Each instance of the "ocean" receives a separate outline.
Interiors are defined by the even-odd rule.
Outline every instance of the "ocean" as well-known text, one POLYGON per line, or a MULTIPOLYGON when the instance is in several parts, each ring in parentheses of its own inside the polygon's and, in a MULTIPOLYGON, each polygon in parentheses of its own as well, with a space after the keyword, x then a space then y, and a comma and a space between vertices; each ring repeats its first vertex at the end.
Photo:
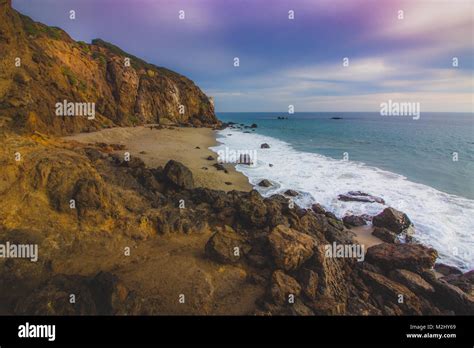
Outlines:
POLYGON ((257 162, 255 166, 237 165, 237 169, 249 178, 250 183, 255 185, 263 179, 269 179, 276 184, 270 188, 254 187, 265 196, 283 192, 289 188, 302 192, 294 201, 307 208, 316 201, 340 217, 349 214, 378 214, 388 205, 406 213, 414 223, 416 229, 415 240, 438 249, 440 262, 456 266, 465 271, 474 269, 474 115, 458 113, 422 113, 419 120, 406 116, 382 116, 378 113, 339 113, 295 113, 291 115, 283 113, 216 113, 221 121, 258 125, 257 129, 227 129, 219 132, 218 139, 222 144, 212 149, 216 151, 221 149, 257 151, 257 162), (384 198, 386 204, 338 201, 338 195, 349 191, 361 191, 384 198), (271 149, 260 149, 261 143, 268 143, 271 149), (276 119, 285 116, 289 119, 276 119))

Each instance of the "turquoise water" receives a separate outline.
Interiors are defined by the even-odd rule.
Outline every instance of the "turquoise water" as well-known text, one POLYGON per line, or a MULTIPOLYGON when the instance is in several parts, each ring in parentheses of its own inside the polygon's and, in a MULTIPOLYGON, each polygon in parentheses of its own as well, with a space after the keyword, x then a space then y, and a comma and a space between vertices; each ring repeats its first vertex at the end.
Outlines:
POLYGON ((281 193, 290 188, 301 193, 294 199, 297 204, 308 208, 316 201, 340 217, 350 214, 363 214, 376 215, 389 205, 408 214, 415 226, 415 240, 438 249, 440 261, 467 270, 474 269, 474 198, 472 174, 474 170, 474 118, 472 114, 422 113, 419 120, 406 117, 384 117, 374 113, 299 113, 292 115, 272 113, 217 113, 221 120, 248 124, 255 123, 259 126, 254 131, 246 129, 241 130, 228 128, 219 132, 220 145, 212 150, 251 151, 256 154, 255 166, 236 165, 236 169, 248 177, 251 184, 264 196, 281 193), (343 202, 337 199, 340 194, 359 190, 383 198, 387 204, 354 202, 343 202), (262 188, 257 185, 261 179, 269 179, 274 185, 269 188, 262 188), (269 143, 270 149, 260 149, 261 143, 269 143), (288 120, 277 120, 278 116, 288 116, 288 120), (458 160, 453 162, 453 152, 457 152, 458 160), (331 117, 343 117, 337 121, 331 117))
POLYGON ((292 145, 295 150, 316 153, 336 159, 342 159, 345 151, 351 161, 357 161, 386 170, 403 175, 412 181, 430 186, 444 192, 474 199, 474 114, 422 113, 419 121, 408 117, 383 117, 376 113, 341 113, 296 113, 292 115, 281 113, 218 113, 219 120, 258 124, 257 133, 270 136, 284 141, 292 145), (453 161, 453 152, 458 152, 458 161, 453 161), (277 116, 286 116, 289 120, 277 120, 277 116), (335 120, 330 117, 342 117, 342 120, 335 120))

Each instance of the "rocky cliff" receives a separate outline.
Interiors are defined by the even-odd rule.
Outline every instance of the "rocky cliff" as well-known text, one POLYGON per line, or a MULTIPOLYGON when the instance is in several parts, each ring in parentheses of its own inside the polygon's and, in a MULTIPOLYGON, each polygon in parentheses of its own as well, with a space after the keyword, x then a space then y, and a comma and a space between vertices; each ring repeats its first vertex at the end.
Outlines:
POLYGON ((118 47, 97 38, 90 44, 75 41, 63 30, 38 23, 12 9, 9 1, 0 0, 0 124, 21 130, 34 131, 57 135, 96 130, 113 126, 126 126, 149 123, 172 123, 210 126, 218 123, 212 103, 206 95, 189 79, 172 71, 148 63, 123 51, 118 47), (56 116, 56 103, 65 101, 75 103, 95 103, 95 118, 80 116, 56 116))

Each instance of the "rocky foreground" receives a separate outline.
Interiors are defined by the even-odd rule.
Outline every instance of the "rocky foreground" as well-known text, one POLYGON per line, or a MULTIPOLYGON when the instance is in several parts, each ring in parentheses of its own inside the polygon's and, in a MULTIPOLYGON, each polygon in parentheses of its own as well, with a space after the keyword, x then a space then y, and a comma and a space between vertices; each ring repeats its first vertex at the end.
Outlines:
MULTIPOLYGON (((351 257, 327 256, 326 245, 357 245, 352 234, 339 219, 316 204, 312 209, 304 209, 289 203, 288 198, 280 195, 264 198, 257 192, 221 191, 195 187, 192 171, 179 162, 169 161, 165 167, 149 168, 138 158, 124 159, 120 146, 98 146, 65 142, 39 134, 27 138, 8 133, 2 159, 0 221, 2 241, 38 243, 40 252, 39 262, 7 259, 0 262, 0 293, 3 312, 9 314, 167 314, 159 310, 159 297, 152 289, 145 292, 141 283, 124 282, 119 274, 100 257, 100 245, 114 245, 118 239, 124 245, 137 245, 152 240, 166 242, 166 235, 174 234, 184 241, 200 235, 209 236, 198 257, 220 265, 231 265, 243 273, 242 288, 248 283, 262 290, 248 314, 267 315, 443 315, 474 313, 472 284, 474 272, 463 274, 449 267, 438 269, 445 274, 440 279, 433 270, 437 256, 437 251, 418 244, 387 242, 368 248, 363 262, 351 257), (85 245, 95 245, 97 267, 84 267, 76 274, 62 265, 79 260, 85 245), (18 164, 5 156, 14 147, 29 160, 18 164), (72 292, 78 300, 73 304, 69 303, 72 292), (69 206, 72 198, 76 207, 69 206)), ((373 220, 377 226, 395 234, 403 233, 409 225, 403 214, 389 208, 373 220)), ((200 292, 204 284, 207 290, 200 297, 204 301, 219 302, 217 285, 199 277, 196 270, 195 291, 200 292)), ((214 314, 213 307, 197 303, 195 313, 214 314)), ((142 265, 139 260, 129 265, 129 272, 140 272, 142 265)), ((180 306, 177 289, 175 308, 180 306)), ((240 306, 236 298, 229 306, 240 306)), ((168 284, 171 290, 180 284, 168 284)))
MULTIPOLYGON (((365 255, 327 254, 328 246, 341 247, 345 250, 361 250, 347 226, 365 224, 365 217, 347 217, 342 221, 318 205, 304 210, 288 200, 298 192, 264 198, 258 192, 228 191, 197 187, 193 172, 178 161, 171 160, 163 166, 148 166, 123 145, 66 141, 56 136, 113 127, 155 123, 162 127, 222 127, 214 113, 213 103, 193 82, 181 75, 145 62, 102 40, 96 40, 89 44, 74 41, 64 31, 35 22, 11 9, 11 1, 0 0, 0 173, 0 243, 38 245, 37 261, 20 258, 0 257, 0 314, 78 315, 115 314, 135 315, 146 314, 349 315, 432 315, 473 314, 473 271, 464 274, 452 267, 438 266, 434 273, 437 251, 421 245, 400 242, 400 236, 409 237, 412 226, 404 214, 389 208, 373 219, 377 236, 386 242, 367 248, 365 255), (54 110, 55 103, 64 101, 95 103, 95 118, 56 116, 54 110)), ((344 195, 339 199, 378 200, 361 192, 344 195)), ((215 169, 227 174, 222 164, 214 163, 205 173, 215 169)), ((194 146, 179 151, 196 151, 194 146)))

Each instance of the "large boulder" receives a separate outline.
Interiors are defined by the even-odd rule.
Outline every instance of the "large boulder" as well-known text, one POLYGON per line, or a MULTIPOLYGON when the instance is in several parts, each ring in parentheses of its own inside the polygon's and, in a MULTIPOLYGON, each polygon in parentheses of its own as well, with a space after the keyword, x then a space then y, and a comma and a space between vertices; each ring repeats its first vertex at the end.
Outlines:
POLYGON ((386 228, 398 234, 403 232, 411 226, 413 225, 407 215, 393 208, 390 207, 385 209, 379 214, 373 218, 372 222, 374 227, 379 227, 386 228))
POLYGON ((272 231, 268 238, 275 262, 278 267, 288 271, 297 269, 313 255, 316 242, 313 237, 290 228, 284 225, 277 225, 272 231))
POLYGON ((272 275, 270 292, 272 298, 275 303, 281 305, 285 304, 289 302, 289 295, 293 295, 295 298, 299 295, 301 291, 301 287, 299 283, 292 277, 286 274, 280 270, 276 270, 272 275))
POLYGON ((239 217, 241 217, 244 223, 246 223, 254 227, 259 227, 263 226, 266 222, 267 208, 261 195, 257 191, 253 190, 245 196, 239 197, 237 201, 236 208, 238 209, 239 217))
POLYGON ((269 180, 265 179, 261 180, 258 184, 258 186, 262 187, 266 187, 267 188, 273 186, 271 182, 269 180))
POLYGON ((192 173, 188 168, 181 163, 170 159, 167 163, 164 169, 164 174, 167 180, 176 186, 181 188, 188 189, 194 189, 194 181, 192 173))
POLYGON ((371 263, 388 270, 403 268, 416 272, 422 272, 423 270, 430 269, 434 266, 438 254, 436 250, 419 244, 399 244, 381 243, 367 249, 366 260, 371 263))
POLYGON ((205 254, 212 259, 221 263, 234 263, 239 261, 242 257, 244 253, 248 251, 248 247, 245 242, 245 240, 230 227, 226 225, 225 227, 214 234, 208 241, 205 247, 205 254))

